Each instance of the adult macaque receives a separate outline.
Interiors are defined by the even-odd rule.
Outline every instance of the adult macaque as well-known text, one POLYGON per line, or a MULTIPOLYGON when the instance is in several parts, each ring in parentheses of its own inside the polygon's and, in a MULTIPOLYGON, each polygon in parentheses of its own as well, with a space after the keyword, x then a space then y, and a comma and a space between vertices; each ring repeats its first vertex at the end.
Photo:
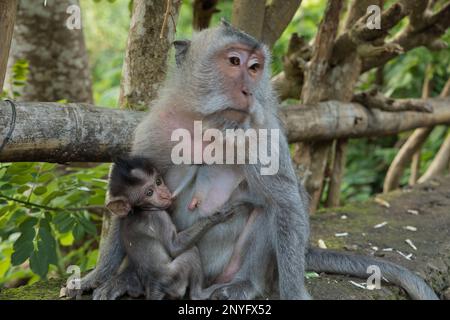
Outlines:
MULTIPOLYGON (((264 205, 249 209, 243 207, 227 221, 210 229, 198 243, 207 284, 226 283, 212 294, 212 298, 223 299, 251 299, 269 293, 275 280, 282 299, 310 299, 304 284, 304 269, 354 275, 367 278, 366 270, 369 265, 377 265, 386 279, 404 287, 414 299, 437 299, 435 293, 416 275, 397 265, 367 257, 308 249, 309 229, 307 196, 303 187, 299 187, 292 165, 286 136, 281 132, 278 148, 279 156, 279 171, 274 175, 260 175, 262 164, 228 165, 200 165, 195 176, 195 183, 187 185, 175 200, 172 218, 178 230, 186 229, 202 217, 210 215, 234 198, 238 188, 244 188, 247 196, 264 205), (199 204, 191 211, 188 205, 196 198, 199 204)), ((189 166, 174 165, 171 159, 171 151, 174 145, 170 136, 175 129, 182 128, 192 131, 194 121, 202 121, 203 129, 214 128, 223 132, 227 129, 269 129, 282 130, 277 114, 278 102, 270 81, 270 54, 266 47, 248 35, 223 22, 219 27, 204 30, 194 35, 192 41, 175 41, 176 66, 160 92, 159 97, 150 108, 150 112, 136 130, 132 153, 150 159, 155 166, 161 169, 169 188, 177 187, 189 171, 189 166)), ((125 251, 120 245, 117 220, 113 220, 108 240, 102 248, 97 268, 82 281, 82 289, 92 288, 108 280, 109 274, 118 269, 125 251)), ((119 285, 113 290, 121 290, 119 285)))
MULTIPOLYGON (((172 196, 158 172, 147 160, 142 158, 133 157, 129 158, 118 159, 113 166, 110 173, 109 196, 106 206, 114 215, 120 217, 120 231, 122 244, 125 249, 127 261, 125 273, 126 277, 132 276, 134 271, 137 281, 133 281, 135 288, 122 287, 122 292, 116 290, 112 296, 98 294, 107 290, 98 290, 96 298, 115 298, 124 293, 131 291, 131 295, 136 296, 143 290, 147 299, 161 299, 165 297, 178 298, 183 298, 189 285, 191 299, 206 299, 218 286, 203 290, 203 273, 199 253, 195 244, 211 227, 229 218, 231 211, 222 211, 201 219, 185 230, 178 233, 166 209, 172 204, 172 196)), ((124 275, 120 272, 113 277, 112 283, 120 283, 124 275)))

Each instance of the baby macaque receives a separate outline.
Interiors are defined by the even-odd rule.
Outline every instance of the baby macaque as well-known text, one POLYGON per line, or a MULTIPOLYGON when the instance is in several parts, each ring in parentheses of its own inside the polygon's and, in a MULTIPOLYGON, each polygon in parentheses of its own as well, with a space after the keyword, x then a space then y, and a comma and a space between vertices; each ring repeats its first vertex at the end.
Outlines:
POLYGON ((129 262, 129 267, 135 270, 143 288, 147 299, 178 298, 183 298, 189 285, 191 299, 205 299, 221 285, 215 285, 207 289, 203 289, 203 272, 198 249, 194 245, 210 228, 221 222, 225 221, 231 216, 232 210, 222 211, 201 219, 189 228, 181 232, 177 232, 176 228, 166 210, 172 203, 172 195, 156 169, 144 158, 133 157, 125 159, 120 159, 115 162, 110 173, 109 197, 106 207, 115 215, 122 217, 120 228, 121 237, 129 262))

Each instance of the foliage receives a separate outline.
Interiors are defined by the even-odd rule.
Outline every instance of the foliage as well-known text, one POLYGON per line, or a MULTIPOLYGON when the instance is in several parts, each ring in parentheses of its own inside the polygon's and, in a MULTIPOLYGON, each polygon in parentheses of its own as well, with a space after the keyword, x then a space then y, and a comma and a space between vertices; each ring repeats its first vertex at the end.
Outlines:
POLYGON ((120 88, 120 81, 122 70, 122 65, 125 54, 130 18, 129 2, 124 0, 116 1, 111 1, 99 0, 97 1, 81 1, 83 20, 83 30, 85 34, 86 44, 89 57, 89 61, 92 72, 94 100, 96 105, 111 107, 117 107, 120 88))
POLYGON ((29 72, 29 62, 23 59, 18 59, 12 67, 11 73, 12 75, 10 79, 11 83, 9 85, 11 91, 9 93, 5 89, 0 96, 3 100, 4 98, 15 99, 20 96, 19 88, 24 86, 26 84, 26 80, 29 72))
MULTIPOLYGON (((103 206, 107 181, 108 165, 104 164, 91 168, 79 168, 46 163, 3 163, 0 168, 0 237, 1 241, 0 252, 0 283, 13 279, 20 272, 19 276, 23 276, 23 270, 14 267, 22 265, 29 259, 29 266, 32 272, 44 279, 49 271, 49 265, 53 265, 50 270, 60 274, 64 273, 66 262, 77 263, 83 270, 93 265, 88 263, 95 260, 96 252, 91 250, 96 246, 98 231, 101 221, 101 217, 88 211, 103 206)), ((29 275, 29 271, 24 274, 29 275)))

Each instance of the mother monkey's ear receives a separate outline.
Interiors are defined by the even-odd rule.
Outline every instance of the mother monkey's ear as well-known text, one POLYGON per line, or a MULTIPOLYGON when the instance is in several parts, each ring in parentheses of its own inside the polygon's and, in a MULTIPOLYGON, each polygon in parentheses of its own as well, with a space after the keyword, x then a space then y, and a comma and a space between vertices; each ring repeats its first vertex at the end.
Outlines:
POLYGON ((180 67, 183 63, 186 57, 189 48, 191 43, 191 41, 187 40, 177 40, 173 42, 173 44, 175 48, 175 58, 177 66, 180 67))

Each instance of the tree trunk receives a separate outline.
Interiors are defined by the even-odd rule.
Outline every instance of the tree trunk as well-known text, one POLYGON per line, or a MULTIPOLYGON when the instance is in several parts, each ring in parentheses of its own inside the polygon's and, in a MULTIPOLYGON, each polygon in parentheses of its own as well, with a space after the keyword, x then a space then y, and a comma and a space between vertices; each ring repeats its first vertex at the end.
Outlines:
POLYGON ((447 168, 450 158, 450 134, 448 134, 435 157, 423 176, 420 177, 417 182, 419 183, 423 183, 439 175, 442 175, 447 168))
MULTIPOLYGON (((411 162, 411 170, 409 180, 409 185, 411 186, 415 185, 420 176, 421 151, 421 148, 413 156, 411 162)), ((431 96, 432 86, 433 88, 432 79, 432 68, 431 64, 428 64, 425 72, 425 76, 424 83, 422 89, 422 98, 428 98, 431 96)))
MULTIPOLYGON (((443 149, 450 147, 450 143, 447 141, 450 137, 447 137, 433 161, 425 173, 424 176, 419 179, 420 159, 420 149, 432 131, 433 127, 429 128, 420 128, 414 131, 402 148, 399 151, 389 169, 386 175, 383 192, 388 192, 398 187, 405 165, 412 159, 411 175, 409 181, 409 185, 414 185, 418 179, 422 183, 434 176, 444 171, 449 160, 447 151, 443 149)), ((422 97, 429 97, 431 90, 431 75, 427 67, 427 72, 425 76, 424 84, 422 92, 422 97)), ((450 80, 449 78, 440 95, 443 98, 450 96, 450 80)))
POLYGON ((266 4, 267 1, 257 0, 235 0, 233 3, 232 24, 242 30, 253 36, 267 45, 267 46, 272 47, 282 34, 294 16, 302 1, 300 0, 271 0, 266 4))
MULTIPOLYGON (((16 23, 13 37, 11 54, 9 62, 9 70, 18 59, 26 59, 29 64, 29 71, 26 85, 15 90, 20 92, 20 100, 27 101, 56 101, 65 99, 71 102, 93 102, 90 72, 82 29, 77 29, 77 23, 71 24, 79 18, 79 0, 48 0, 45 7, 42 1, 38 3, 33 0, 20 0, 16 23), (69 7, 76 10, 70 13, 66 12, 69 7)), ((12 91, 12 84, 8 83, 7 90, 12 91)), ((12 81, 11 74, 7 74, 10 83, 12 81)))
POLYGON ((336 207, 340 205, 340 198, 341 186, 345 168, 346 162, 346 156, 348 144, 348 139, 342 139, 336 141, 334 156, 332 160, 332 172, 330 172, 330 177, 328 193, 326 203, 326 207, 336 207))
POLYGON ((170 10, 166 16, 167 1, 145 0, 135 0, 133 3, 133 12, 131 20, 125 59, 123 66, 119 104, 123 108, 127 108, 143 110, 147 110, 153 101, 157 96, 160 86, 166 75, 168 58, 168 53, 175 36, 175 26, 181 1, 170 0, 171 2, 170 10), (167 25, 163 25, 165 19, 167 25), (163 36, 160 39, 161 31, 163 36))
MULTIPOLYGON (((418 181, 419 183, 423 183, 439 175, 444 173, 450 161, 450 133, 444 141, 435 157, 430 165, 422 177, 418 181)), ((440 96, 443 97, 450 97, 450 79, 449 79, 443 89, 440 96)))
POLYGON ((383 191, 385 193, 397 188, 400 182, 401 177, 403 173, 403 170, 415 154, 419 151, 421 147, 428 137, 431 132, 433 128, 432 127, 428 128, 422 128, 415 130, 398 152, 387 172, 386 177, 384 182, 383 191))
POLYGON ((212 15, 220 11, 216 7, 218 0, 195 0, 193 6, 193 26, 194 30, 200 30, 208 28, 210 24, 212 15))
MULTIPOLYGON (((301 95, 303 103, 307 104, 315 104, 326 99, 326 90, 325 86, 326 78, 330 68, 329 63, 333 50, 334 43, 339 25, 340 15, 343 4, 341 0, 329 0, 324 17, 320 25, 315 41, 310 65, 305 74, 305 79, 301 95)), ((305 186, 311 197, 310 208, 311 214, 315 211, 319 204, 323 188, 324 174, 330 150, 330 144, 327 142, 319 143, 302 143, 295 149, 299 152, 293 157, 297 162, 297 166, 301 168, 300 175, 307 173, 309 175, 305 180, 305 186)))
POLYGON ((244 31, 259 40, 262 40, 262 35, 264 23, 265 7, 265 1, 257 0, 234 0, 233 2, 232 23, 234 26, 244 31))
POLYGON ((8 59, 13 32, 16 15, 18 0, 0 0, 0 43, 2 44, 0 48, 0 94, 2 93, 4 80, 5 78, 8 59))
MULTIPOLYGON (((421 128, 414 131, 399 151, 391 164, 386 175, 383 190, 384 193, 391 191, 399 186, 402 175, 407 164, 411 161, 411 172, 409 180, 409 185, 414 185, 419 177, 421 148, 434 128, 421 128)), ((431 87, 431 80, 432 76, 431 69, 431 65, 428 65, 426 69, 422 90, 422 98, 425 99, 430 97, 431 87)))
MULTIPOLYGON (((134 0, 127 45, 126 53, 123 66, 119 99, 119 103, 120 107, 134 110, 146 110, 150 107, 153 100, 157 97, 159 89, 167 73, 168 53, 175 37, 176 23, 181 1, 171 0, 164 1, 150 0, 134 0)), ((111 222, 109 215, 105 215, 103 219, 101 237, 101 244, 109 232, 111 222)), ((130 140, 132 136, 132 130, 128 133, 130 140)), ((136 128, 137 122, 133 128, 136 128)))
POLYGON ((271 48, 280 37, 288 25, 290 23, 301 4, 302 0, 272 0, 266 7, 265 11, 264 22, 262 33, 262 41, 271 48))

